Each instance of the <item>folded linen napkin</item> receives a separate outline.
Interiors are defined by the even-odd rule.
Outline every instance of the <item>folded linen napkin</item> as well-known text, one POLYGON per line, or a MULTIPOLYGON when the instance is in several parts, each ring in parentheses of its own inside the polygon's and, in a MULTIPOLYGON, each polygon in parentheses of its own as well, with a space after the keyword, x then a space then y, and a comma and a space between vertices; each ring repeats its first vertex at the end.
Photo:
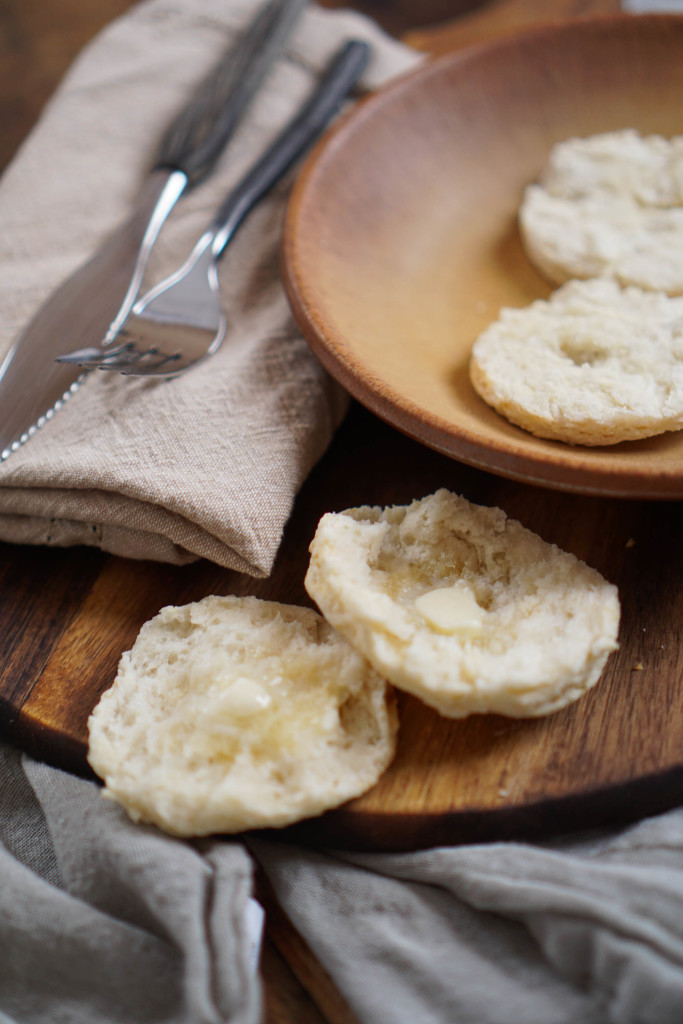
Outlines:
MULTIPOLYGON (((298 487, 327 445, 346 407, 345 395, 324 373, 295 328, 279 276, 278 251, 288 185, 277 188, 251 215, 222 259, 218 273, 230 320, 226 340, 212 360, 173 380, 151 382, 95 372, 53 420, 0 467, 0 541, 57 545, 90 544, 119 555, 181 563, 200 557, 258 576, 269 572, 298 487)), ((0 182, 0 359, 43 300, 88 257, 130 211, 165 125, 262 0, 146 0, 106 29, 80 56, 0 182)), ((370 41, 374 54, 361 86, 370 89, 411 66, 420 58, 382 33, 370 20, 350 13, 311 8, 306 11, 284 55, 274 68, 209 180, 180 201, 163 230, 143 287, 162 279, 185 259, 225 195, 294 112, 337 47, 349 36, 370 41)))

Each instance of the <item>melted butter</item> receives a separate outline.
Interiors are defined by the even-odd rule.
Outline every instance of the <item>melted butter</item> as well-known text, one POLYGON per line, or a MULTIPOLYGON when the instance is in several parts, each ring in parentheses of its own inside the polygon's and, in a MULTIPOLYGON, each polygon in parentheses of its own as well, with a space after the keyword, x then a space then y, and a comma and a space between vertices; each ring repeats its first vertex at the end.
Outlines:
POLYGON ((256 681, 245 676, 236 676, 222 681, 218 685, 217 703, 219 714, 223 713, 240 718, 250 717, 263 711, 271 705, 272 698, 265 688, 256 681))
POLYGON ((305 746, 325 740, 339 729, 339 714, 333 686, 324 683, 330 676, 330 666, 321 666, 315 659, 293 656, 285 661, 276 655, 260 663, 231 665, 228 659, 205 660, 189 672, 193 694, 188 710, 194 729, 186 741, 206 758, 232 760, 239 746, 247 745, 257 759, 296 753, 301 744, 305 746))
POLYGON ((424 593, 415 600, 414 606, 432 629, 445 634, 459 634, 469 636, 479 635, 482 631, 485 612, 477 602, 474 592, 464 581, 460 580, 455 585, 440 587, 424 593))

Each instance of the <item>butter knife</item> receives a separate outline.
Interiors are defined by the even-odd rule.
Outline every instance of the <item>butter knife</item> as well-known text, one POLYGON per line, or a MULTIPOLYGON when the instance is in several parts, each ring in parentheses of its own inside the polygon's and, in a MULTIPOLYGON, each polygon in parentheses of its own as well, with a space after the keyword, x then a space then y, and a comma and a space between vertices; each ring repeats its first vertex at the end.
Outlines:
POLYGON ((113 339, 137 297, 148 257, 161 228, 180 197, 207 177, 291 32, 308 0, 270 0, 206 77, 162 135, 154 163, 128 219, 109 236, 95 255, 54 291, 17 338, 0 365, 0 464, 54 417, 87 376, 79 368, 54 361, 64 350, 113 339))

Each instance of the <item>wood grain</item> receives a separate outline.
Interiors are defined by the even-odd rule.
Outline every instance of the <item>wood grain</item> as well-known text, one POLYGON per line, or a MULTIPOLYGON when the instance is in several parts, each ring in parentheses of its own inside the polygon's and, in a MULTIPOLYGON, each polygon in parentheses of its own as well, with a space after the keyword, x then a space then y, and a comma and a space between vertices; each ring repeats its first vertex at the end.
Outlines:
MULTIPOLYGON (((264 909, 268 923, 268 935, 272 952, 282 957, 291 973, 288 985, 280 985, 280 992, 291 990, 292 982, 297 983, 309 994, 305 1015, 297 1018, 284 1018, 284 1020, 296 1020, 296 1024, 317 1024, 324 1013, 324 1020, 331 1024, 360 1024, 346 1001, 341 997, 328 974, 315 958, 305 940, 294 928, 282 910, 265 875, 258 869, 256 875, 256 896, 264 909)), ((280 1006, 271 998, 268 1002, 269 1018, 266 1024, 279 1024, 280 1006)), ((302 1001, 297 993, 293 1007, 300 1014, 302 1001)))
POLYGON ((486 715, 451 723, 410 697, 401 701, 401 735, 397 759, 378 785, 362 798, 288 834, 311 842, 375 848, 407 848, 441 842, 520 835, 648 814, 679 800, 683 789, 683 719, 672 712, 683 700, 683 657, 677 633, 683 616, 681 507, 678 503, 624 502, 563 494, 520 485, 463 466, 404 437, 356 405, 299 496, 272 578, 258 582, 204 563, 181 568, 115 559, 94 551, 64 551, 1 546, 0 624, 5 640, 2 669, 2 732, 39 756, 84 772, 87 716, 103 689, 111 684, 119 656, 133 641, 140 625, 165 603, 182 603, 210 593, 243 593, 309 605, 303 586, 308 546, 321 513, 367 502, 375 504, 403 503, 443 485, 481 504, 497 505, 545 538, 580 556, 619 586, 623 610, 621 645, 596 688, 576 705, 546 719, 520 722, 486 715))
POLYGON ((0 125, 0 168, 4 166, 28 132, 58 83, 81 48, 103 27, 130 7, 134 0, 98 0, 97 4, 80 0, 4 0, 0 7, 0 125))

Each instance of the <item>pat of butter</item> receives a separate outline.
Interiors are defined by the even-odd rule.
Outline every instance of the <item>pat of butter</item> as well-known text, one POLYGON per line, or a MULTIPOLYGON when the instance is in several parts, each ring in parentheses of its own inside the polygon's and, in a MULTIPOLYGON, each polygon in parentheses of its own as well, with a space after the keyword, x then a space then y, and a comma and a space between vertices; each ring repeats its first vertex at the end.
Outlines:
POLYGON ((253 680, 242 676, 238 676, 231 679, 223 679, 220 683, 220 693, 217 704, 220 711, 226 712, 237 717, 248 717, 266 709, 271 704, 271 697, 261 685, 253 680))
POLYGON ((471 588, 463 581, 458 581, 455 585, 434 589, 419 596, 415 602, 415 607, 431 627, 439 632, 450 634, 460 633, 468 635, 475 635, 481 632, 484 620, 484 611, 479 605, 471 588))

